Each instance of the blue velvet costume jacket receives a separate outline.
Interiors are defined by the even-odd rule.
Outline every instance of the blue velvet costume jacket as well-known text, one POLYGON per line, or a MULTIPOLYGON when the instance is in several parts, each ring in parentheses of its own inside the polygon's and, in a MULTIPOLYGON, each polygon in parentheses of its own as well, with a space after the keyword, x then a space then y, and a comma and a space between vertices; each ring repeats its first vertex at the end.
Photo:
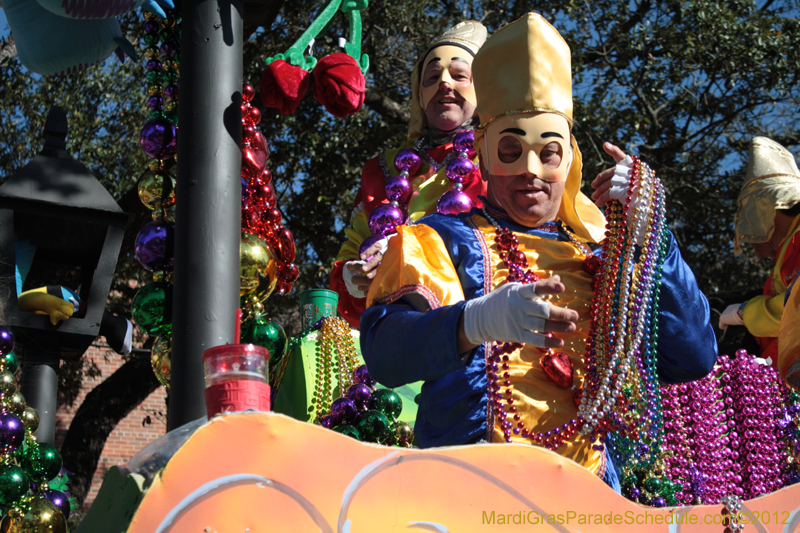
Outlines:
MULTIPOLYGON (((420 448, 474 443, 484 440, 491 433, 487 416, 487 382, 484 344, 464 358, 457 351, 457 326, 466 301, 436 307, 417 297, 427 289, 401 290, 377 300, 385 303, 369 307, 361 318, 361 347, 371 375, 384 385, 391 387, 423 380, 415 431, 420 448)), ((693 274, 681 256, 674 238, 670 233, 668 250, 663 267, 658 326, 659 339, 657 369, 661 380, 669 384, 701 379, 712 369, 717 357, 716 340, 711 326, 708 302, 698 288, 693 274)), ((417 225, 427 226, 435 231, 449 256, 466 300, 485 295, 487 284, 487 243, 475 226, 475 220, 485 221, 478 210, 455 217, 432 215, 424 218, 417 225)), ((499 224, 518 234, 572 244, 560 224, 549 223, 532 230, 500 218, 499 224)), ((390 241, 390 247, 404 244, 394 242, 406 238, 402 232, 390 241)), ((555 269, 549 275, 562 273, 555 269)))

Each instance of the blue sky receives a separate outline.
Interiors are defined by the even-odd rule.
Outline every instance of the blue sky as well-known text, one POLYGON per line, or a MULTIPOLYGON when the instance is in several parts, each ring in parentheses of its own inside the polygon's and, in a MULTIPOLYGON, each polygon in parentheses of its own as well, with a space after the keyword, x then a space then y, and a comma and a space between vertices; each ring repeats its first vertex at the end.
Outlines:
POLYGON ((10 29, 8 25, 4 10, 0 9, 0 39, 6 38, 10 33, 10 29))

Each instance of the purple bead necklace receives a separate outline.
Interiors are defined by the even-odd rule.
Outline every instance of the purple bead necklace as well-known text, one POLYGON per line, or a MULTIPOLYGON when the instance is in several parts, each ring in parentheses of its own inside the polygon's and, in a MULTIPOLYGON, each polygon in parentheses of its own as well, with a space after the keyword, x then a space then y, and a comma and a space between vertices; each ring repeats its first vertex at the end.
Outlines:
POLYGON ((396 232, 397 226, 408 223, 408 203, 413 193, 410 177, 417 174, 423 166, 423 156, 428 166, 439 174, 443 167, 446 176, 452 183, 452 189, 444 193, 437 201, 437 213, 454 215, 472 210, 473 203, 469 196, 463 191, 463 187, 475 179, 477 166, 469 157, 474 157, 474 132, 466 130, 457 134, 453 141, 454 151, 449 154, 442 163, 437 163, 422 147, 422 139, 418 140, 413 147, 399 150, 395 156, 394 163, 398 173, 393 176, 385 165, 385 158, 379 158, 385 177, 385 192, 389 203, 382 204, 373 209, 368 218, 369 228, 372 234, 362 243, 359 254, 384 237, 396 232))
POLYGON ((755 357, 740 349, 733 358, 723 355, 711 373, 701 380, 686 384, 663 386, 664 402, 664 425, 666 437, 668 476, 674 481, 682 484, 683 490, 675 495, 681 505, 721 503, 727 495, 750 499, 773 492, 785 486, 798 482, 798 462, 800 455, 798 394, 788 388, 772 367, 758 363, 755 357))

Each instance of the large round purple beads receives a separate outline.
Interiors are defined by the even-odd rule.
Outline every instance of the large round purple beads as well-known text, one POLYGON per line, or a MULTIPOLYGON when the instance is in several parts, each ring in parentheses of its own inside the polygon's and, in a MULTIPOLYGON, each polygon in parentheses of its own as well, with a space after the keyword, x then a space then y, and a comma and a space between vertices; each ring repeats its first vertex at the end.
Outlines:
POLYGON ((474 176, 475 167, 474 163, 467 158, 459 156, 454 158, 448 162, 446 169, 446 175, 448 179, 463 184, 471 182, 474 176))
POLYGON ((170 222, 150 222, 142 227, 137 236, 135 243, 135 254, 140 263, 148 270, 152 272, 161 270, 171 272, 173 268, 175 231, 174 224, 170 222))
POLYGON ((369 248, 374 244, 384 238, 383 234, 372 234, 363 241, 359 249, 359 257, 369 248))
POLYGON ((401 209, 393 204, 381 204, 370 213, 369 220, 369 226, 370 232, 374 234, 387 235, 395 231, 396 227, 404 223, 405 217, 401 209))
POLYGON ((14 350, 15 341, 14 336, 11 330, 4 326, 0 326, 0 352, 2 355, 6 355, 10 353, 14 350))
POLYGON ((401 172, 405 172, 409 174, 416 174, 421 165, 422 161, 419 155, 411 148, 405 148, 398 151, 395 157, 395 167, 401 172))
POLYGON ((402 174, 390 177, 386 180, 385 189, 387 199, 391 202, 394 202, 406 204, 410 198, 412 193, 412 189, 407 176, 402 174))
POLYGON ((461 190, 454 189, 447 192, 440 197, 437 203, 437 210, 439 214, 455 215, 469 211, 472 209, 473 205, 472 201, 468 195, 461 190))
POLYGON ((0 413, 0 452, 5 453, 9 453, 14 451, 22 444, 25 434, 25 428, 19 417, 11 413, 0 413))
POLYGON ((358 411, 356 404, 352 399, 346 397, 342 397, 335 400, 331 405, 331 409, 330 413, 334 420, 334 425, 349 424, 355 421, 358 411))
POLYGON ((467 153, 473 148, 474 138, 474 132, 470 130, 466 130, 459 133, 454 137, 453 144, 455 150, 460 153, 467 153))
POLYGON ((152 159, 168 159, 175 155, 177 148, 177 128, 172 122, 165 118, 156 118, 146 123, 142 130, 140 137, 140 144, 144 152, 152 159))

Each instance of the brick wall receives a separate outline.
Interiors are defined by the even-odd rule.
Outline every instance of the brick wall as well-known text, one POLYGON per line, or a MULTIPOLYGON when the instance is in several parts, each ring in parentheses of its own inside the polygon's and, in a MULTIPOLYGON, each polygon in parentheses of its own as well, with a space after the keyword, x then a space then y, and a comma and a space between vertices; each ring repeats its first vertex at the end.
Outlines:
MULTIPOLYGON (((160 387, 118 424, 107 440, 91 484, 91 489, 85 502, 85 507, 89 506, 94 499, 102 483, 103 477, 111 466, 127 463, 131 457, 148 443, 161 436, 166 432, 166 422, 165 389, 160 387), (152 423, 143 425, 143 421, 149 416, 152 423), (159 411, 164 416, 158 416, 159 411)), ((59 405, 56 416, 56 447, 60 448, 73 417, 88 392, 108 377, 124 363, 122 357, 109 349, 96 345, 90 348, 84 356, 93 360, 100 369, 102 375, 96 379, 86 378, 80 393, 73 406, 59 405)))

